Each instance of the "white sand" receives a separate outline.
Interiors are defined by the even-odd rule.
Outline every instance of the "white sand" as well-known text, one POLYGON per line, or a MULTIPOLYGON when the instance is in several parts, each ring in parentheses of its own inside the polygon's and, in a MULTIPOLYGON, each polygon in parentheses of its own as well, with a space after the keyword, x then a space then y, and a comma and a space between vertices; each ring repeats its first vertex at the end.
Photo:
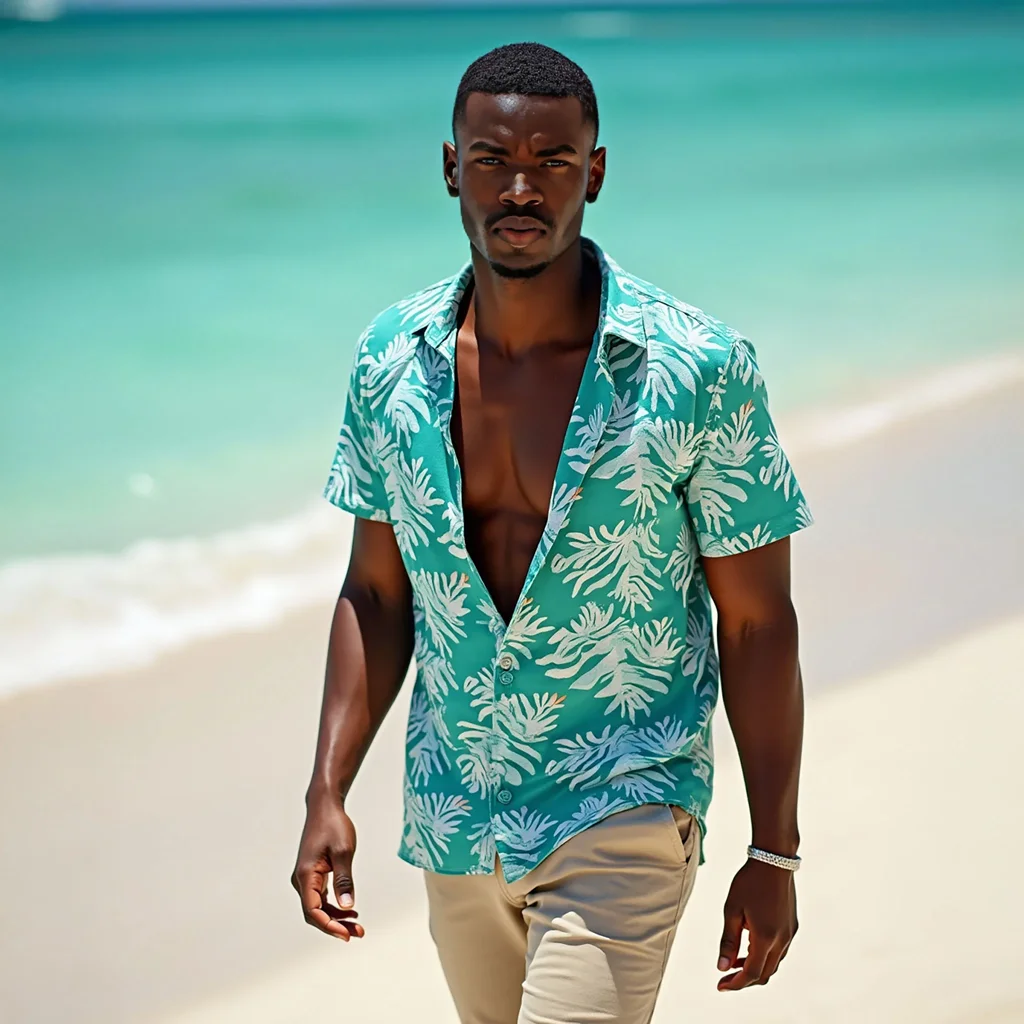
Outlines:
MULTIPOLYGON (((1003 1024, 1024 1021, 1024 867, 1024 794, 1019 733, 1024 719, 1024 617, 1016 617, 855 685, 813 695, 809 703, 802 810, 804 868, 799 877, 801 932, 780 973, 768 987, 731 995, 715 992, 721 904, 748 837, 742 783, 723 717, 719 716, 719 772, 705 866, 702 870, 671 961, 654 1024, 674 1021, 842 1024, 848 1022, 1003 1024)), ((421 895, 410 903, 406 916, 378 930, 368 917, 369 938, 346 946, 324 938, 322 949, 249 985, 167 1019, 167 1024, 290 1024, 314 1020, 449 1022, 455 1020, 427 931, 421 895)))

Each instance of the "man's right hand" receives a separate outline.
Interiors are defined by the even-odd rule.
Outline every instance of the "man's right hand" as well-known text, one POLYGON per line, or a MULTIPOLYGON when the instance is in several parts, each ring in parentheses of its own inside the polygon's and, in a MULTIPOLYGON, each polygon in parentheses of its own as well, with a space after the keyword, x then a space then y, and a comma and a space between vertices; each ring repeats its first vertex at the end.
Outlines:
POLYGON ((331 936, 347 941, 352 937, 362 937, 365 929, 355 920, 358 916, 354 908, 354 886, 352 878, 352 860, 356 843, 355 827, 337 797, 322 796, 307 799, 307 814, 299 848, 296 865, 291 881, 300 897, 306 922, 331 936), (336 906, 328 901, 328 877, 332 874, 336 906))

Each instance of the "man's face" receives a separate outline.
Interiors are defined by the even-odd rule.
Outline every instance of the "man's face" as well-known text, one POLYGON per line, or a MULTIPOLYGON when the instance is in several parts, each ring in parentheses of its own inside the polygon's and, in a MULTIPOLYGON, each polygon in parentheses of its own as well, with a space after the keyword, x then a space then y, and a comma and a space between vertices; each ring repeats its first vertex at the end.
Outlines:
POLYGON ((593 149, 595 127, 584 121, 582 106, 575 97, 559 98, 510 94, 496 95, 470 93, 463 121, 457 127, 457 147, 444 143, 444 174, 450 192, 459 196, 463 224, 472 246, 504 277, 533 277, 561 255, 580 235, 585 202, 596 199, 604 177, 605 149, 593 149))

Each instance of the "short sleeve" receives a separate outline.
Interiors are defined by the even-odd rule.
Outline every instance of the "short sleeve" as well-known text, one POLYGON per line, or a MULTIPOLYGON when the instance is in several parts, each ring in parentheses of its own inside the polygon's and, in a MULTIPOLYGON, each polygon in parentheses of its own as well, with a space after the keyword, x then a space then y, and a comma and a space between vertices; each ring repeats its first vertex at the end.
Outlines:
POLYGON ((686 499, 701 555, 714 557, 740 553, 771 543, 812 524, 813 519, 779 439, 769 411, 767 394, 752 345, 745 339, 736 337, 717 381, 708 388, 711 397, 707 419, 692 472, 686 484, 686 499))
POLYGON ((368 425, 361 412, 358 354, 351 376, 344 417, 327 483, 323 492, 326 499, 338 507, 360 518, 391 522, 389 505, 382 475, 372 442, 372 427, 368 425))

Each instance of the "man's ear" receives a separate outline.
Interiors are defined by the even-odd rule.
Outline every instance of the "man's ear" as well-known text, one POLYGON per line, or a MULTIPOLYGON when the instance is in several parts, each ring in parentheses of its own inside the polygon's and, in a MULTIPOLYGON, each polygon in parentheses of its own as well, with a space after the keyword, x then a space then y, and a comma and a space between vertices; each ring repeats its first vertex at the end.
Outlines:
POLYGON ((454 144, 445 141, 442 148, 443 166, 443 175, 449 196, 454 198, 459 196, 458 183, 458 157, 454 144))
POLYGON ((589 204, 596 201, 603 185, 606 171, 606 147, 599 147, 591 154, 589 174, 585 199, 589 204))

